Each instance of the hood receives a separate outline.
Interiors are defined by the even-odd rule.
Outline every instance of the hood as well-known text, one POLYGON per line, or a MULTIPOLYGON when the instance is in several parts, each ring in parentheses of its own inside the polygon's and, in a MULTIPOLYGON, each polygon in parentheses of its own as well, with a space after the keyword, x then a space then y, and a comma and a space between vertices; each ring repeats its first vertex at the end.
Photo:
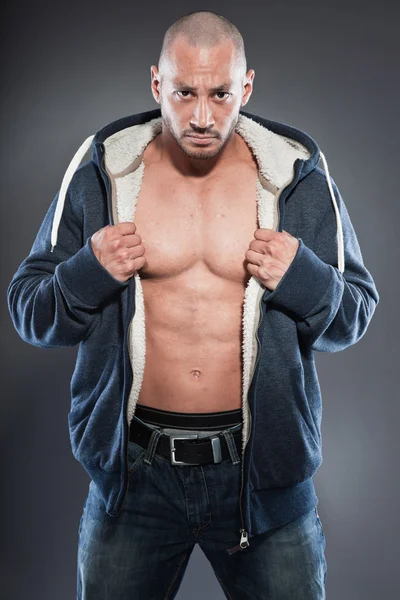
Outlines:
MULTIPOLYGON (((321 157, 323 161, 327 182, 336 214, 338 247, 338 263, 340 271, 344 271, 344 253, 341 221, 325 159, 313 139, 298 129, 240 111, 235 129, 248 144, 258 164, 255 195, 258 227, 278 230, 282 223, 279 218, 280 192, 288 186, 293 186, 315 168, 321 157)), ((162 129, 161 109, 129 116, 113 122, 86 139, 75 155, 65 174, 60 191, 54 216, 51 235, 52 251, 57 242, 57 231, 62 215, 66 192, 75 171, 91 144, 93 161, 99 168, 108 191, 107 198, 110 224, 134 220, 137 201, 142 183, 144 171, 143 152, 148 144, 162 129)), ((243 359, 242 385, 243 433, 243 450, 249 438, 251 427, 251 417, 247 395, 254 374, 258 353, 257 333, 261 315, 262 300, 270 293, 256 276, 250 276, 245 289, 242 316, 242 346, 241 351, 243 359)), ((136 271, 131 279, 134 280, 135 310, 128 328, 129 352, 133 375, 133 381, 128 399, 127 416, 129 426, 134 414, 144 375, 146 351, 146 331, 145 304, 140 271, 136 271)))
MULTIPOLYGON (((240 111, 235 129, 248 144, 258 163, 260 183, 265 190, 274 195, 295 176, 295 163, 298 159, 304 161, 301 170, 297 173, 300 179, 316 167, 321 158, 328 186, 336 216, 338 255, 338 270, 344 273, 344 248, 341 221, 325 156, 311 137, 303 131, 288 125, 263 118, 244 111, 240 111)), ((57 234, 62 215, 67 190, 75 171, 92 145, 92 159, 100 169, 102 146, 105 153, 105 162, 104 167, 118 192, 118 182, 120 188, 133 183, 134 173, 142 168, 141 157, 147 145, 161 130, 161 108, 115 120, 95 133, 86 138, 73 157, 64 175, 60 189, 52 226, 51 237, 52 252, 57 242, 57 234)), ((110 222, 114 223, 118 217, 120 221, 130 220, 123 206, 116 206, 117 215, 110 216, 110 222)), ((259 226, 263 227, 261 215, 259 226)))

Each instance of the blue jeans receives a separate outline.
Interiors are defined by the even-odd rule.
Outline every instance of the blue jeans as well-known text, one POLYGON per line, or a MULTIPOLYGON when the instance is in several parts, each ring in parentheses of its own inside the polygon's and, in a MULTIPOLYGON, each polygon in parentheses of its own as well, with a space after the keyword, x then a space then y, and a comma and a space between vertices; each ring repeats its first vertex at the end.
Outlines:
MULTIPOLYGON (((156 452, 157 447, 150 443, 148 450, 129 440, 129 486, 122 509, 117 517, 111 517, 105 512, 104 505, 94 482, 90 482, 79 527, 77 583, 77 600, 169 600, 176 596, 194 546, 198 544, 209 561, 226 598, 234 600, 325 600, 325 586, 327 566, 324 554, 325 537, 316 506, 296 520, 250 539, 250 547, 229 555, 227 549, 237 545, 239 540, 240 516, 238 501, 241 482, 241 458, 231 436, 235 428, 225 429, 223 434, 234 443, 228 445, 230 456, 218 463, 193 465, 172 465, 170 460, 156 452)), ((174 431, 159 428, 153 427, 164 432, 174 431)))

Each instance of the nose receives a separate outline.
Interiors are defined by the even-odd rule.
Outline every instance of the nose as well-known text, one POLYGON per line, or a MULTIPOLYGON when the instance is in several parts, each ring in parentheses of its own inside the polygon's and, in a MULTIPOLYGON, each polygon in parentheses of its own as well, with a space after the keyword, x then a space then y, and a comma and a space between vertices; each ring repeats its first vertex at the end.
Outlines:
POLYGON ((215 124, 215 120, 213 119, 212 112, 209 106, 207 98, 199 98, 196 105, 193 115, 190 121, 190 124, 197 129, 206 129, 213 126, 215 124))

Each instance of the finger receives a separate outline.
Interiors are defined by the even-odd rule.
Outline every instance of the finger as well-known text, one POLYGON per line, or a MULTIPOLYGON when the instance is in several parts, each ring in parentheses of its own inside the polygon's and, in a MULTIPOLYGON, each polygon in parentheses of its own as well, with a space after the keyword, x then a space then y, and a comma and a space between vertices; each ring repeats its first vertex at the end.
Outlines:
POLYGON ((132 247, 128 249, 129 254, 128 255, 130 260, 133 260, 144 255, 145 251, 144 247, 141 245, 137 245, 132 247))
POLYGON ((114 225, 114 227, 118 232, 119 234, 126 235, 132 234, 136 232, 136 224, 130 221, 124 221, 126 222, 121 222, 114 225))
POLYGON ((277 235, 279 235, 279 232, 269 228, 258 228, 260 229, 256 229, 254 233, 254 237, 261 240, 268 241, 272 239, 277 235))
POLYGON ((132 233, 134 234, 128 234, 124 235, 123 239, 123 243, 125 247, 130 248, 134 247, 142 243, 142 239, 140 235, 136 233, 132 233))
POLYGON ((267 253, 268 251, 268 247, 265 241, 253 239, 249 244, 249 248, 255 251, 257 251, 261 253, 267 253))
POLYGON ((140 256, 133 259, 133 263, 132 270, 135 271, 139 270, 141 268, 145 265, 146 260, 144 256, 140 256))
POLYGON ((248 262, 246 266, 247 266, 247 270, 248 270, 250 274, 255 275, 257 275, 258 271, 258 266, 248 262))
POLYGON ((247 260, 252 263, 259 266, 262 264, 262 261, 264 254, 257 252, 253 250, 249 249, 246 253, 245 255, 247 260))

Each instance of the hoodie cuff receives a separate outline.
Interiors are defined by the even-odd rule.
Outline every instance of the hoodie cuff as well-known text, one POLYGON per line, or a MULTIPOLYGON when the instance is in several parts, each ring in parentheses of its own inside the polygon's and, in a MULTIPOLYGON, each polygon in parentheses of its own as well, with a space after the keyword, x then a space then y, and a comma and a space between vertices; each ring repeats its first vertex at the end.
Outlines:
POLYGON ((91 244, 91 238, 88 237, 84 246, 73 256, 69 259, 57 265, 55 271, 56 275, 70 292, 75 296, 85 305, 92 308, 97 308, 116 293, 121 291, 129 285, 130 279, 125 282, 120 281, 113 277, 109 271, 100 263, 93 251, 91 244))
POLYGON ((301 238, 298 238, 299 242, 299 246, 296 254, 284 275, 274 290, 266 289, 263 295, 264 302, 273 302, 295 313, 298 317, 303 318, 307 316, 314 308, 318 303, 328 288, 333 276, 332 269, 334 268, 320 259, 310 248, 306 246, 301 238))

